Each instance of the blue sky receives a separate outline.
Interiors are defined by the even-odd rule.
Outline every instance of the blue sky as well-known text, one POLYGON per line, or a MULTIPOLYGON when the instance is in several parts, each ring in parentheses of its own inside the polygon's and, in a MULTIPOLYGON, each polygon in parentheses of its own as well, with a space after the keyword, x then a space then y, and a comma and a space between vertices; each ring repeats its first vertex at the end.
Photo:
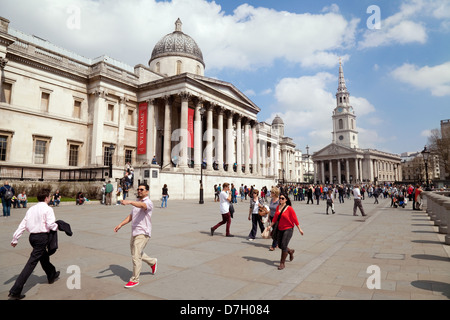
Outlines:
POLYGON ((160 38, 174 30, 174 22, 179 17, 183 23, 183 31, 195 39, 202 51, 206 65, 205 75, 232 83, 262 109, 257 120, 271 122, 275 115, 280 115, 285 123, 285 133, 292 138, 302 152, 308 144, 312 153, 331 143, 331 113, 335 106, 334 96, 337 88, 339 57, 342 58, 347 87, 350 93, 350 101, 356 112, 360 148, 371 148, 394 153, 422 150, 427 141, 428 131, 439 127, 441 120, 450 118, 450 0, 393 0, 375 1, 355 0, 327 1, 323 0, 307 1, 270 0, 238 1, 177 0, 167 1, 141 0, 118 1, 110 0, 41 0, 0 0, 0 15, 10 20, 10 26, 23 32, 36 35, 66 49, 89 58, 107 55, 131 66, 148 63, 153 47, 160 38))

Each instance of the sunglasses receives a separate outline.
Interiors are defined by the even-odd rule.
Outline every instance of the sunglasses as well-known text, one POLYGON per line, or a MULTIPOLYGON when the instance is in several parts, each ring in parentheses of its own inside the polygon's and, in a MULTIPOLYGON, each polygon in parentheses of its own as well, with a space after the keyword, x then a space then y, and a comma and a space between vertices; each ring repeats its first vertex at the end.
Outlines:
POLYGON ((147 189, 143 188, 139 188, 136 190, 141 191, 145 191, 147 189))
POLYGON ((281 200, 286 200, 286 198, 282 197, 278 198, 281 200))

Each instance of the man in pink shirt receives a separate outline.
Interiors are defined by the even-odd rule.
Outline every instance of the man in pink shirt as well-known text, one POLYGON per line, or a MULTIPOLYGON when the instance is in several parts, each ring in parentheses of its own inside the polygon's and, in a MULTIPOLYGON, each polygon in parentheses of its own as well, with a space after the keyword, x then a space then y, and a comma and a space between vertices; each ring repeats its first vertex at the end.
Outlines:
POLYGON ((138 199, 135 201, 123 200, 121 204, 125 206, 129 204, 133 206, 132 212, 118 225, 113 229, 117 233, 119 229, 130 222, 132 222, 132 235, 130 244, 133 266, 133 274, 129 282, 124 286, 128 288, 136 287, 139 283, 139 278, 143 261, 147 263, 151 268, 154 275, 156 273, 157 265, 157 259, 150 257, 143 252, 151 236, 152 225, 151 220, 153 205, 152 201, 148 198, 149 190, 149 186, 145 184, 138 185, 138 199))
POLYGON ((19 239, 26 229, 30 234, 29 241, 33 250, 24 268, 16 280, 14 285, 11 289, 9 295, 10 299, 21 299, 26 296, 21 293, 26 282, 34 270, 39 261, 46 274, 50 284, 54 282, 59 276, 60 272, 56 271, 55 267, 51 264, 47 247, 49 240, 49 232, 58 230, 58 226, 55 221, 55 215, 53 209, 48 206, 50 199, 50 189, 41 189, 38 193, 37 198, 39 203, 29 208, 25 216, 13 236, 11 243, 11 247, 16 247, 19 239))

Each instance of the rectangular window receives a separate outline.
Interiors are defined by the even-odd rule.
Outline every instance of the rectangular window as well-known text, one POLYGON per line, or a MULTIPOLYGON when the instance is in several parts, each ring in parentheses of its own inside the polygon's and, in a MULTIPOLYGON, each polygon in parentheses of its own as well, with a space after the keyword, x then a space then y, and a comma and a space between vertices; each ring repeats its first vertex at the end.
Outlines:
POLYGON ((104 166, 110 166, 110 165, 112 162, 112 156, 110 152, 110 146, 108 145, 106 146, 104 146, 104 166))
POLYGON ((135 125, 134 116, 134 111, 132 110, 128 110, 127 125, 133 126, 135 125))
POLYGON ((1 135, 0 138, 0 161, 6 161, 7 146, 8 136, 5 136, 1 135))
POLYGON ((128 163, 132 164, 132 162, 133 150, 129 149, 126 149, 125 152, 125 161, 126 165, 128 163))
POLYGON ((46 92, 42 92, 41 95, 41 110, 47 112, 49 111, 49 106, 50 94, 46 92))
POLYGON ((107 118, 106 120, 109 121, 113 122, 114 120, 114 105, 110 104, 108 105, 107 118))
POLYGON ((12 83, 3 82, 2 85, 1 99, 0 102, 4 102, 8 104, 12 103, 11 102, 11 101, 12 83))
POLYGON ((78 166, 78 160, 79 150, 79 146, 77 145, 73 145, 71 144, 69 148, 69 166, 78 166))
POLYGON ((37 139, 35 142, 35 159, 34 163, 37 164, 45 164, 46 162, 46 155, 47 141, 37 139))
POLYGON ((80 119, 81 117, 81 101, 74 101, 74 110, 73 114, 74 118, 80 119))

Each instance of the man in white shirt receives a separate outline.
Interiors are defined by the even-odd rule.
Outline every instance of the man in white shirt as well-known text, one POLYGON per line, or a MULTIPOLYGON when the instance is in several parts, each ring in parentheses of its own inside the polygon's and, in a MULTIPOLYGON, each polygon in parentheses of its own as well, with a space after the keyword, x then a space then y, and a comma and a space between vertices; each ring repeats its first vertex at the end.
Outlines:
POLYGON ((230 187, 229 183, 224 183, 223 185, 223 189, 220 194, 219 196, 220 206, 220 212, 222 216, 222 221, 221 221, 217 224, 211 228, 211 236, 213 236, 215 230, 219 227, 224 224, 226 224, 226 236, 229 237, 233 237, 233 236, 230 232, 231 218, 230 209, 229 211, 231 199, 232 196, 230 192, 230 187))
POLYGON ((356 216, 357 214, 356 215, 357 208, 359 208, 362 215, 362 216, 366 216, 361 201, 361 195, 359 187, 359 185, 356 185, 353 189, 354 200, 353 215, 356 216))
POLYGON ((30 234, 29 241, 33 249, 27 262, 24 268, 16 280, 14 285, 11 289, 9 295, 10 299, 21 299, 26 296, 21 293, 26 282, 34 270, 39 261, 46 274, 49 284, 53 283, 59 276, 60 272, 56 271, 55 267, 51 264, 49 254, 47 250, 47 246, 49 242, 49 232, 58 230, 58 226, 55 221, 55 217, 53 209, 48 206, 50 199, 50 189, 41 189, 38 193, 37 198, 39 203, 29 208, 25 216, 13 236, 11 243, 11 247, 16 247, 19 239, 26 229, 30 234))
POLYGON ((139 278, 143 261, 151 267, 153 275, 156 273, 157 265, 157 259, 150 257, 143 252, 151 236, 152 225, 151 220, 153 205, 152 201, 148 198, 149 190, 149 186, 145 184, 140 184, 137 189, 138 193, 138 197, 137 201, 123 200, 120 204, 125 205, 129 204, 133 206, 132 212, 118 225, 115 227, 114 231, 117 232, 123 226, 132 221, 132 235, 130 244, 133 266, 133 274, 129 281, 124 287, 128 288, 136 287, 139 283, 139 278))

